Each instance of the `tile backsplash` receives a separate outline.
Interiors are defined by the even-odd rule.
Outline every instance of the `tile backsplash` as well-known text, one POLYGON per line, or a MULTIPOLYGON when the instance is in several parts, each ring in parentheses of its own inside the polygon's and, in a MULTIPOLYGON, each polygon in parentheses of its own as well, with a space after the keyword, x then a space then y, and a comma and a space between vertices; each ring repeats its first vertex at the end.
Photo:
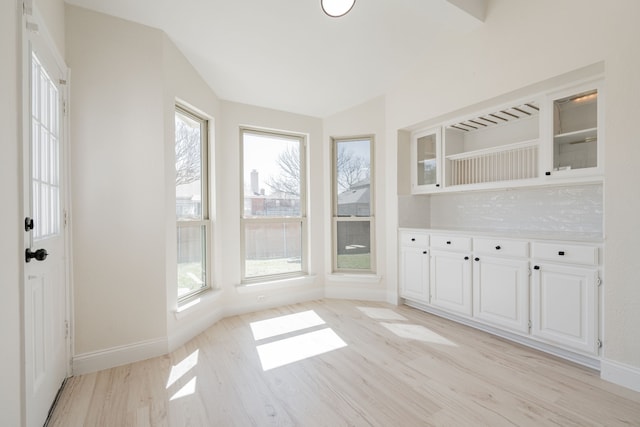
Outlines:
POLYGON ((431 196, 430 207, 430 228, 436 228, 493 231, 508 231, 557 233, 589 233, 603 235, 603 188, 601 184, 565 186, 538 188, 528 188, 481 192, 451 193, 431 196))

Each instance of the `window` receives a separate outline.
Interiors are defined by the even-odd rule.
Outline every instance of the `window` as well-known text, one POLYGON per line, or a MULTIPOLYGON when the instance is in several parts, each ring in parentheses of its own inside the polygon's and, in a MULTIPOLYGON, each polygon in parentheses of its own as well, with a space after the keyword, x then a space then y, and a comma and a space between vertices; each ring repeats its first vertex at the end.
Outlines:
POLYGON ((209 237, 208 174, 208 124, 207 120, 179 106, 176 106, 175 117, 176 190, 177 246, 177 274, 178 298, 183 300, 209 287, 210 280, 209 267, 209 237))
POLYGON ((333 183, 332 187, 333 211, 333 272, 341 272, 370 273, 375 271, 373 246, 374 238, 374 217, 373 206, 374 194, 372 182, 373 172, 372 154, 373 150, 373 137, 361 137, 363 138, 332 139, 332 169, 333 183))
POLYGON ((242 282, 251 282, 304 274, 307 270, 305 244, 306 246, 306 187, 305 140, 303 136, 267 132, 249 129, 241 129, 241 139, 242 209, 241 229, 242 247, 242 282))

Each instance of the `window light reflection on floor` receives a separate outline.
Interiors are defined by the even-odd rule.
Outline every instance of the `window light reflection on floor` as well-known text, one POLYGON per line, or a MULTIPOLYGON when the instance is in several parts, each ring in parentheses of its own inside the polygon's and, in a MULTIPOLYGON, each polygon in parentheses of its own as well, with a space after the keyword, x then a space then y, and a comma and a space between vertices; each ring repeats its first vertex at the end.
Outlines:
POLYGON ((196 350, 193 352, 176 365, 172 366, 167 383, 166 388, 167 389, 188 372, 196 366, 198 362, 199 350, 196 350))
POLYGON ((341 348, 348 346, 333 330, 329 328, 319 330, 257 346, 257 350, 259 355, 263 370, 266 371, 341 348))
POLYGON ((281 335, 325 324, 325 321, 312 310, 302 312, 288 315, 285 315, 260 321, 253 322, 249 323, 256 341, 281 335))
POLYGON ((398 336, 404 338, 416 340, 429 343, 457 347, 457 344, 421 325, 392 323, 381 322, 381 325, 398 336))
POLYGON ((359 310, 369 317, 378 320, 396 320, 407 321, 408 319, 400 314, 392 310, 387 308, 371 307, 357 307, 358 311, 359 310))
POLYGON ((177 392, 170 398, 171 401, 191 395, 195 393, 196 387, 197 378, 195 377, 194 377, 177 392))

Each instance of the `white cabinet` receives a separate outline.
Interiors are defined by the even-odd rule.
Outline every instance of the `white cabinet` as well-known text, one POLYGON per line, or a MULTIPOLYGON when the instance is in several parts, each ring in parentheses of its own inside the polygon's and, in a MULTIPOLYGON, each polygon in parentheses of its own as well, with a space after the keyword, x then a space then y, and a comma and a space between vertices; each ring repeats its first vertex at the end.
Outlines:
POLYGON ((527 334, 529 330, 529 263, 528 258, 520 258, 528 256, 528 241, 489 239, 474 239, 473 292, 473 317, 479 320, 501 328, 527 334))
POLYGON ((532 281, 532 335, 568 348, 596 355, 598 348, 597 343, 597 288, 598 274, 596 268, 583 268, 547 263, 539 263, 534 266, 532 281))
POLYGON ((407 231, 401 231, 400 236, 399 282, 400 284, 399 291, 401 297, 411 299, 420 302, 429 303, 429 266, 428 243, 428 234, 419 232, 407 231))
POLYGON ((471 267, 470 254, 462 252, 432 250, 430 256, 430 275, 431 305, 435 306, 454 313, 468 316, 472 316, 472 294, 471 267))
POLYGON ((570 244, 559 242, 532 242, 533 267, 531 301, 532 335, 568 348, 592 354, 598 354, 598 307, 599 303, 598 290, 598 248, 591 245, 570 244))
POLYGON ((545 176, 550 176, 554 178, 567 178, 601 174, 603 147, 602 129, 603 115, 602 85, 600 81, 595 81, 583 85, 570 88, 549 94, 547 104, 548 108, 549 136, 550 143, 544 161, 545 176))
POLYGON ((411 190, 412 194, 419 194, 432 192, 441 186, 441 128, 433 128, 414 132, 411 137, 411 190))

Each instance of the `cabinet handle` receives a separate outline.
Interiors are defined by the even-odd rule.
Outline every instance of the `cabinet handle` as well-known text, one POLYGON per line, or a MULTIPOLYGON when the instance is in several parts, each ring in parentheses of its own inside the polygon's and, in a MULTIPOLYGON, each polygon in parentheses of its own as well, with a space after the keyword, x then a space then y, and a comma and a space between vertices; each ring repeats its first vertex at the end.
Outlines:
POLYGON ((549 171, 545 172, 546 177, 547 176, 550 176, 552 174, 550 173, 552 172, 549 171))
POLYGON ((415 242, 416 239, 415 238, 411 238, 411 241, 414 242, 415 242))
POLYGON ((560 256, 564 256, 565 254, 565 252, 563 251, 559 251, 558 254, 560 256))
POLYGON ((469 258, 470 257, 466 256, 465 255, 464 260, 469 260, 469 258))
POLYGON ((540 266, 536 265, 535 267, 534 265, 534 270, 540 270, 540 266))
POLYGON ((479 261, 481 259, 477 257, 473 259, 476 261, 479 261))
POLYGON ((451 244, 451 241, 446 241, 446 244, 449 245, 451 244))
POLYGON ((427 254, 427 251, 423 251, 423 254, 427 254))
POLYGON ((496 250, 500 250, 501 248, 501 246, 499 245, 495 247, 496 250))

